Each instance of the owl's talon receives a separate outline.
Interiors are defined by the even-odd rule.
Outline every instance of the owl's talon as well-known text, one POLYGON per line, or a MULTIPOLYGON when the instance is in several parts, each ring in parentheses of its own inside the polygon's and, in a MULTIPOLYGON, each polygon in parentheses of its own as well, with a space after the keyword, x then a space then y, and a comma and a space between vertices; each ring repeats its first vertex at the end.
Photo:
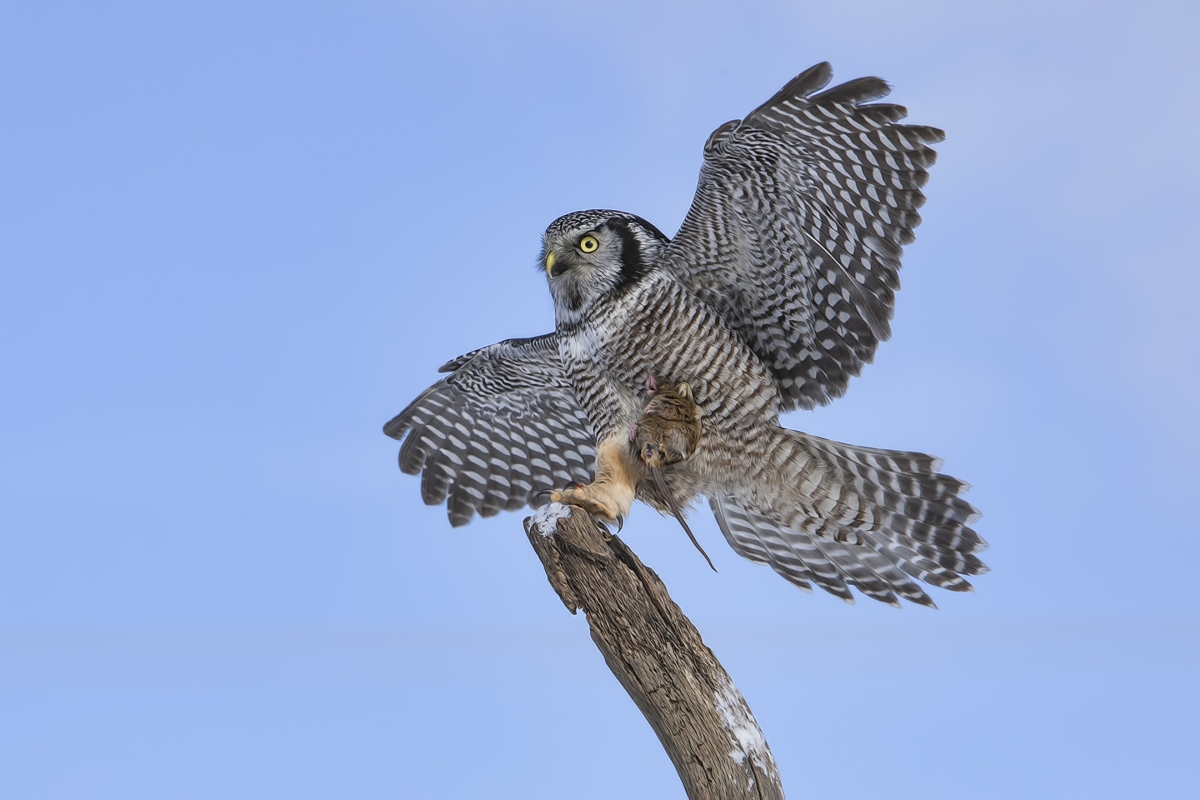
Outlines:
POLYGON ((595 520, 607 524, 618 524, 618 532, 623 522, 623 515, 611 508, 600 498, 594 497, 589 490, 592 487, 575 484, 573 486, 552 492, 551 497, 552 501, 580 507, 595 520))
POLYGON ((611 542, 614 538, 614 535, 606 524, 595 519, 594 521, 601 535, 602 539, 605 543, 611 542))

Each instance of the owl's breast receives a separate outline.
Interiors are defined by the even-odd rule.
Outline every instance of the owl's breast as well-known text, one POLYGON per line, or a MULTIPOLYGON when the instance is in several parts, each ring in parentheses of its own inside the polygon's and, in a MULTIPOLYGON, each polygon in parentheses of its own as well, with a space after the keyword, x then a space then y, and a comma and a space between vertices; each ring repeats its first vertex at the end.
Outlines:
POLYGON ((728 428, 743 428, 777 420, 779 396, 769 371, 715 311, 702 303, 667 274, 651 274, 629 290, 613 296, 596 306, 582 323, 569 332, 560 332, 560 352, 580 404, 588 414, 599 439, 639 419, 648 399, 645 390, 647 376, 673 383, 691 382, 705 416, 705 428, 715 433, 728 428))

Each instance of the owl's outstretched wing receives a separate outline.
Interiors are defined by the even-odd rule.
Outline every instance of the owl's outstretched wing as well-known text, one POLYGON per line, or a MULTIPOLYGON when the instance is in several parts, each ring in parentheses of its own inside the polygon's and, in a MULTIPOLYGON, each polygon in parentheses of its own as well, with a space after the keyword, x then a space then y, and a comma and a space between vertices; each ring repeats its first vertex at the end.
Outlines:
POLYGON ((538 337, 503 341, 456 358, 438 370, 452 373, 425 391, 403 411, 384 426, 384 433, 403 442, 399 455, 400 469, 408 475, 422 473, 422 498, 431 506, 446 501, 450 521, 455 527, 467 523, 475 512, 485 517, 526 506, 541 491, 591 481, 596 450, 594 436, 566 378, 559 355, 556 333, 538 337))
POLYGON ((911 243, 924 197, 920 190, 936 157, 927 145, 944 139, 942 131, 929 127, 895 124, 908 113, 899 105, 868 103, 889 93, 888 84, 877 78, 861 78, 818 93, 830 80, 831 67, 823 62, 801 74, 743 120, 725 123, 710 136, 694 202, 679 232, 659 261, 720 314, 774 373, 786 409, 824 404, 843 394, 851 377, 873 358, 878 343, 888 338, 903 245, 911 243))

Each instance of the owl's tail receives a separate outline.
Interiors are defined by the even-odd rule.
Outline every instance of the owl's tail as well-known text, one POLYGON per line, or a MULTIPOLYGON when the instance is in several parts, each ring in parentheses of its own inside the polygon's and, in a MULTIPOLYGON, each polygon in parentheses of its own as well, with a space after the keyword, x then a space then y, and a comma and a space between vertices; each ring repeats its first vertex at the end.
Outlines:
POLYGON ((757 487, 743 495, 719 494, 709 499, 721 530, 734 550, 748 559, 769 565, 795 585, 809 592, 813 583, 852 604, 851 585, 873 598, 899 607, 899 597, 930 607, 935 604, 913 579, 954 591, 970 591, 972 586, 963 576, 988 572, 976 554, 987 548, 986 542, 968 526, 980 513, 959 495, 969 487, 963 482, 937 472, 941 462, 927 455, 852 446, 781 428, 757 487))

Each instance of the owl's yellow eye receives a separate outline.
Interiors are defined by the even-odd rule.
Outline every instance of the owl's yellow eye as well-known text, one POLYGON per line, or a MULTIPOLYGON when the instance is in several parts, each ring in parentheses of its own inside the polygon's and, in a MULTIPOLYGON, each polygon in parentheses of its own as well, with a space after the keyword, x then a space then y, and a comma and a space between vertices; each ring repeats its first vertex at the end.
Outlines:
POLYGON ((585 253, 591 253, 596 251, 599 246, 599 241, 593 236, 589 235, 582 238, 579 243, 578 246, 581 251, 585 253))

